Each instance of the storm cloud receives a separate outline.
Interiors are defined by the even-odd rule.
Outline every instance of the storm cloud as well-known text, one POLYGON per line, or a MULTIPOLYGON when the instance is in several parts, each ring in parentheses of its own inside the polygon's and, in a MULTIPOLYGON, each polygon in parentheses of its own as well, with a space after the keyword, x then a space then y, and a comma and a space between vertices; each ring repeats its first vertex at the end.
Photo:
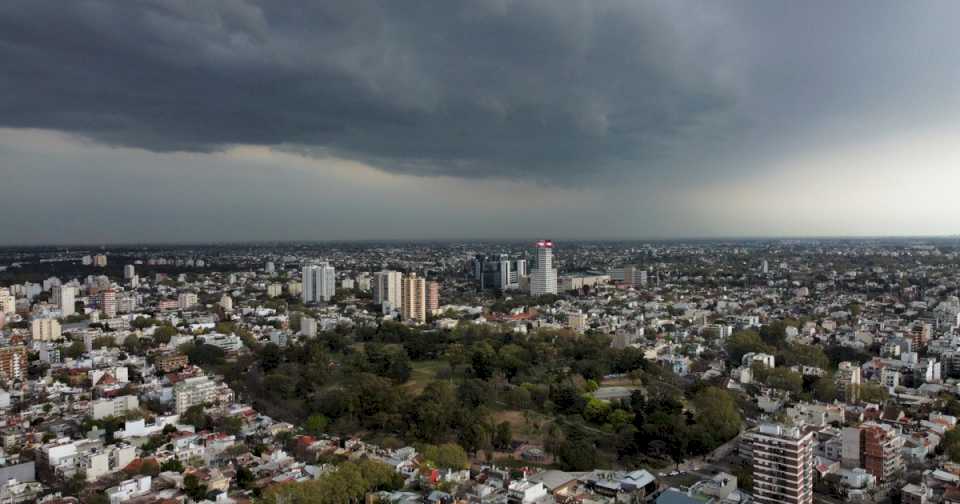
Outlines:
POLYGON ((686 12, 674 2, 497 1, 447 0, 416 2, 353 0, 348 2, 112 0, 17 0, 0 4, 0 127, 52 129, 74 133, 105 143, 161 151, 216 151, 235 144, 269 145, 308 153, 364 160, 383 169, 428 175, 531 177, 549 182, 615 165, 661 159, 679 144, 714 135, 734 117, 737 81, 716 41, 729 21, 702 2, 686 12))
POLYGON ((6 0, 0 6, 0 211, 0 243, 156 240, 212 240, 416 237, 636 237, 953 233, 960 201, 943 191, 960 183, 960 67, 957 62, 959 2, 931 0, 919 4, 890 0, 866 1, 532 0, 316 1, 266 0, 6 0))

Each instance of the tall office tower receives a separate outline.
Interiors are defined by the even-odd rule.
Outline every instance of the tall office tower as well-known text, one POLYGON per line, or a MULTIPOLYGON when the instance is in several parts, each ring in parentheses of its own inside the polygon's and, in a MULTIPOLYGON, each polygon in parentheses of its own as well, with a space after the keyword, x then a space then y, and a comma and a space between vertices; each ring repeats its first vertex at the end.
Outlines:
POLYGON ((321 262, 317 264, 305 265, 303 269, 302 278, 303 289, 302 294, 304 303, 316 303, 321 301, 326 302, 330 301, 335 295, 335 268, 327 262, 321 262))
POLYGON ((553 266, 553 256, 552 252, 553 242, 549 240, 539 240, 536 245, 537 264, 531 275, 530 282, 530 293, 534 296, 557 293, 557 271, 553 266))
POLYGON ((61 285, 53 287, 52 297, 60 309, 63 316, 66 317, 75 314, 75 295, 73 286, 68 286, 61 285))
POLYGON ((380 305, 388 304, 392 308, 399 308, 402 302, 402 273, 395 271, 384 270, 379 272, 374 273, 374 277, 371 285, 374 303, 380 305))
POLYGON ((135 275, 135 269, 134 265, 130 264, 128 264, 124 266, 124 279, 128 280, 132 279, 135 275))
POLYGON ((107 289, 100 293, 100 308, 105 318, 115 318, 117 314, 117 307, 116 292, 112 289, 107 289))
POLYGON ((754 501, 759 504, 813 504, 813 452, 815 441, 813 432, 804 433, 799 427, 789 427, 777 424, 763 424, 750 433, 753 461, 753 493, 754 501))
POLYGON ((853 362, 845 361, 840 363, 835 377, 835 381, 838 394, 843 401, 852 403, 858 401, 859 388, 861 384, 861 370, 860 366, 853 362))
POLYGON ((35 318, 32 322, 32 339, 35 341, 58 341, 62 339, 61 325, 60 325, 59 321, 53 318, 35 318))
POLYGON ((7 314, 14 314, 16 311, 16 298, 10 292, 8 288, 0 288, 0 312, 7 314))
POLYGON ((426 285, 425 280, 414 273, 410 273, 409 275, 403 278, 402 287, 402 304, 401 315, 404 320, 412 320, 420 324, 426 323, 426 285))
POLYGON ((426 283, 426 309, 428 313, 432 313, 439 308, 440 303, 439 300, 439 294, 440 286, 438 282, 432 281, 426 283))

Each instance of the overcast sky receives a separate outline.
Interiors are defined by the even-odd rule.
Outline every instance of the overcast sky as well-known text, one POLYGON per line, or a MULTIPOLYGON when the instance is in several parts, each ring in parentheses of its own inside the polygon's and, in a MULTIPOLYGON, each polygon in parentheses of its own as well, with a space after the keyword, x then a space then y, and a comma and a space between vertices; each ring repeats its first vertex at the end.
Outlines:
POLYGON ((185 241, 485 238, 650 238, 736 236, 920 235, 958 234, 960 217, 960 84, 958 2, 844 1, 438 0, 434 1, 140 0, 5 0, 0 7, 0 245, 185 241))

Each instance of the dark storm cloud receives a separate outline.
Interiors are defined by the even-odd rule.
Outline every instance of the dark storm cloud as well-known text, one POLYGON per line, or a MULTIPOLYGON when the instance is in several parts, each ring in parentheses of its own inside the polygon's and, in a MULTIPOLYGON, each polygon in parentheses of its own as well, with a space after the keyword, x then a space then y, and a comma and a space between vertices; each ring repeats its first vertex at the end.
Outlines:
POLYGON ((425 175, 502 176, 561 182, 607 170, 655 166, 684 148, 724 137, 737 120, 739 76, 727 50, 736 33, 728 19, 705 3, 608 1, 441 0, 425 2, 354 0, 343 2, 147 0, 10 0, 0 3, 0 127, 54 129, 78 134, 104 143, 162 151, 213 151, 231 144, 267 145, 363 160, 384 169, 425 175))

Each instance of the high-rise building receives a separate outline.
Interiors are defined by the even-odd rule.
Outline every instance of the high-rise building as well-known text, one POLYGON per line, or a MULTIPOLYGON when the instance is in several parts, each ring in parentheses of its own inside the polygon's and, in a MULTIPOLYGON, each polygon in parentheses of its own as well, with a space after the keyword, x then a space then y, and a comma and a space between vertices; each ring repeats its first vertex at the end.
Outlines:
POLYGON ((904 444, 904 439, 897 429, 890 425, 873 422, 866 422, 857 427, 844 428, 842 432, 842 463, 848 467, 861 467, 875 477, 879 483, 888 483, 894 481, 903 469, 902 451, 904 444))
POLYGON ((846 402, 856 402, 858 399, 859 389, 861 385, 861 367, 853 362, 845 361, 839 363, 838 371, 835 376, 835 381, 838 394, 841 399, 846 402))
POLYGON ((393 309, 399 308, 402 302, 402 281, 403 277, 401 273, 396 271, 383 270, 374 274, 372 286, 373 303, 380 305, 388 304, 393 309))
POLYGON ((33 341, 58 341, 62 339, 61 326, 58 320, 54 318, 35 318, 32 322, 32 337, 33 341))
POLYGON ((534 296, 557 293, 557 271, 553 266, 553 242, 549 240, 539 240, 536 245, 536 267, 532 272, 530 280, 530 293, 534 296))
POLYGON ((753 462, 753 492, 754 502, 761 504, 813 504, 813 455, 815 440, 813 431, 804 433, 799 427, 789 427, 777 424, 763 424, 749 433, 753 462))
POLYGON ((117 314, 117 305, 116 292, 112 289, 106 289, 100 293, 100 309, 106 319, 115 318, 117 314))
POLYGON ((427 313, 432 313, 439 309, 440 302, 439 297, 440 286, 438 282, 431 281, 426 283, 426 307, 427 313))
POLYGON ((475 256, 472 263, 472 276, 478 281, 480 289, 510 290, 519 288, 520 280, 527 275, 526 260, 521 258, 517 259, 511 258, 505 253, 495 257, 480 255, 475 256))
POLYGON ((270 261, 267 261, 264 268, 264 272, 267 274, 271 274, 275 273, 275 266, 274 262, 270 261))
POLYGON ((0 312, 7 314, 14 314, 16 311, 16 298, 10 293, 9 289, 5 288, 0 288, 0 312))
POLYGON ((106 267, 107 265, 107 256, 103 254, 99 254, 93 257, 93 265, 99 267, 106 267))
POLYGON ((303 269, 302 278, 303 291, 302 292, 304 303, 328 302, 334 297, 336 285, 335 276, 335 270, 333 266, 326 262, 315 264, 305 265, 303 269))
POLYGON ((926 347, 932 336, 932 325, 928 323, 918 322, 911 327, 910 337, 912 341, 912 351, 919 352, 926 347))
POLYGON ((0 348, 0 380, 9 381, 26 378, 28 370, 28 360, 27 351, 24 345, 14 345, 0 348))
POLYGON ((75 294, 74 287, 69 285, 54 286, 52 292, 52 297, 61 311, 62 315, 65 317, 75 314, 75 294))
POLYGON ((404 320, 411 320, 421 324, 426 323, 426 285, 425 280, 414 273, 410 273, 409 275, 403 278, 402 287, 402 304, 401 315, 404 320))
POLYGON ((128 264, 124 266, 124 279, 129 280, 133 278, 136 274, 134 265, 130 264, 128 264))

